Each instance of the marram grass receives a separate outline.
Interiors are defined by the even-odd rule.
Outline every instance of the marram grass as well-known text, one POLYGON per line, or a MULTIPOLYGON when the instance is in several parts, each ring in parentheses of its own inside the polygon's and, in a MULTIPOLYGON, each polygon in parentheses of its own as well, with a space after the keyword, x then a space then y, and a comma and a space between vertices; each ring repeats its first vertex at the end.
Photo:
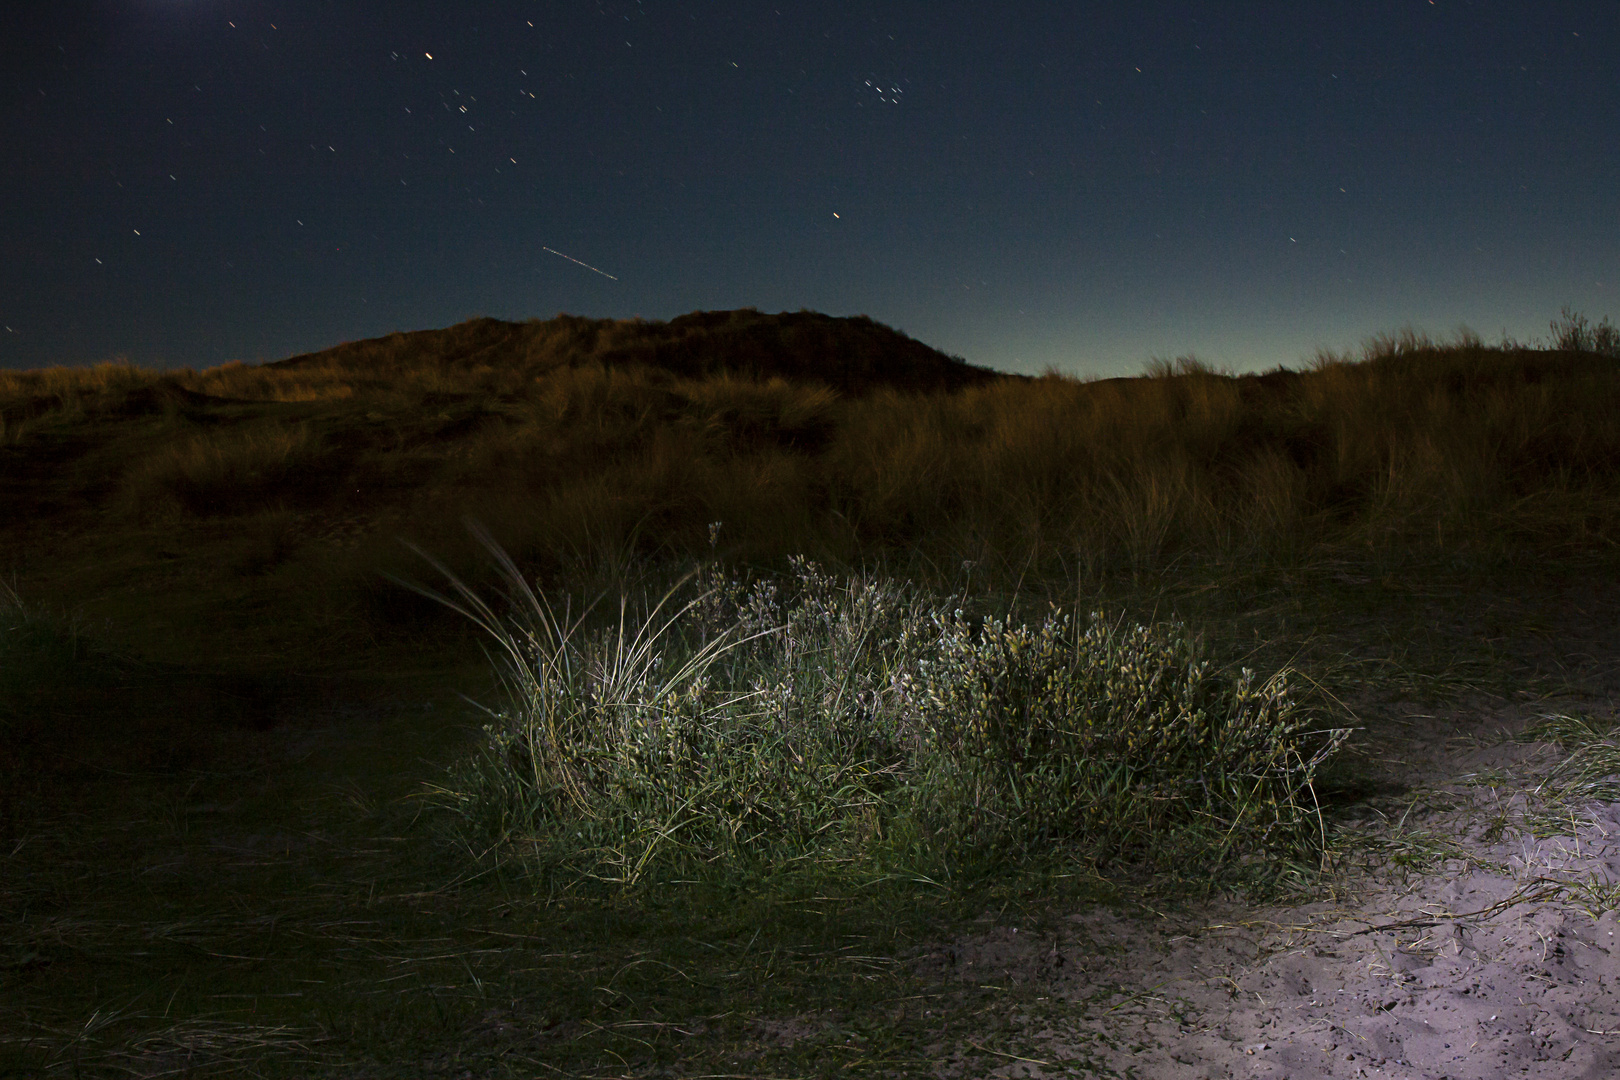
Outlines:
POLYGON ((1349 733, 1319 726, 1314 712, 1295 699, 1290 670, 1265 678, 1215 667, 1180 625, 1126 626, 1095 613, 1082 623, 1055 609, 1037 626, 974 617, 915 586, 878 576, 833 577, 806 559, 793 560, 790 580, 743 585, 710 566, 649 603, 622 598, 612 624, 588 631, 590 613, 557 612, 486 533, 479 533, 506 583, 503 614, 449 572, 452 597, 414 586, 473 619, 491 637, 506 690, 477 751, 429 792, 471 850, 522 854, 549 878, 633 886, 657 881, 809 872, 860 877, 899 875, 938 881, 1059 849, 1105 866, 1138 866, 1211 876, 1315 862, 1324 836, 1311 779, 1349 733))
POLYGON ((1573 715, 1549 714, 1530 725, 1519 735, 1520 741, 1552 743, 1565 753, 1533 792, 1563 806, 1597 801, 1612 802, 1620 798, 1620 725, 1581 712, 1573 715))

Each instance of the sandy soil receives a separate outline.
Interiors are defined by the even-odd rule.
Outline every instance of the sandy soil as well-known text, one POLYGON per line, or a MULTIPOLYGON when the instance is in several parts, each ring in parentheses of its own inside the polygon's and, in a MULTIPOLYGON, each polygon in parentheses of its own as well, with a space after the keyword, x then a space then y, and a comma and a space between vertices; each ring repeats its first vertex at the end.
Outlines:
MULTIPOLYGON (((1022 1019, 1020 1034, 995 1055, 1000 1076, 1131 1075, 1142 1078, 1392 1078, 1471 1080, 1620 1077, 1620 826, 1620 804, 1559 805, 1554 821, 1534 789, 1560 755, 1549 745, 1514 742, 1510 736, 1539 715, 1577 707, 1591 715, 1612 718, 1612 703, 1549 703, 1515 706, 1481 700, 1438 715, 1390 702, 1370 703, 1423 737, 1402 739, 1401 769, 1412 786, 1362 826, 1366 840, 1351 849, 1362 861, 1330 902, 1259 909, 1234 905, 1187 914, 1130 919, 1100 910, 1073 913, 1055 929, 1001 924, 928 951, 916 961, 919 976, 946 985, 1021 985, 1043 1004, 1022 1019), (1401 853, 1429 854, 1427 865, 1400 866, 1401 853)), ((944 1047, 938 1075, 983 1075, 985 1056, 955 1057, 944 1047)))

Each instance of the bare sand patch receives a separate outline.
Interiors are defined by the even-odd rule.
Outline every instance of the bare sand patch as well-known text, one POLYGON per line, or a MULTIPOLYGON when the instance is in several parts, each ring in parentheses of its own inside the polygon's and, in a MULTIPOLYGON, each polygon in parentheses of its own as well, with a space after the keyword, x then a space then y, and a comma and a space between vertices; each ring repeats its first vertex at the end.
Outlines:
MULTIPOLYGON (((1074 913, 1038 928, 999 924, 927 950, 915 963, 919 978, 943 986, 1021 986, 1049 1004, 1027 1018, 991 1076, 1109 1075, 1207 1080, 1400 1077, 1414 1080, 1620 1076, 1620 828, 1620 803, 1552 798, 1546 782, 1560 753, 1548 744, 1515 742, 1511 736, 1539 714, 1535 707, 1474 702, 1444 715, 1418 713, 1427 732, 1451 731, 1452 739, 1433 739, 1406 760, 1418 784, 1363 824, 1351 826, 1332 898, 1294 906, 1247 907, 1231 901, 1181 913, 1130 917, 1102 909, 1074 913)), ((988 1060, 980 1055, 969 1065, 941 1065, 937 1075, 971 1075, 988 1060)))

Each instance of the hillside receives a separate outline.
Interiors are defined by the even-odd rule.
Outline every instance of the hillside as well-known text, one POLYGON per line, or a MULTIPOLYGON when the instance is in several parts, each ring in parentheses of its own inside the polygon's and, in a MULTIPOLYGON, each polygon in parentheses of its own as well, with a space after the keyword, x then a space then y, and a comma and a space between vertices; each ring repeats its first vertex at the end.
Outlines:
POLYGON ((641 368, 688 380, 723 376, 823 384, 846 394, 865 394, 880 388, 915 393, 951 391, 992 381, 1003 376, 940 352, 867 317, 840 318, 807 311, 770 315, 751 309, 696 312, 667 321, 590 319, 566 315, 516 324, 483 317, 446 329, 393 334, 271 363, 265 369, 278 372, 346 374, 353 377, 432 370, 465 374, 485 368, 532 377, 593 365, 619 370, 641 368))
POLYGON ((716 521, 722 556, 768 565, 796 552, 839 563, 885 560, 910 572, 948 574, 968 562, 978 575, 1089 580, 1196 564, 1255 570, 1329 558, 1453 552, 1506 560, 1606 550, 1620 535, 1620 378, 1613 359, 1596 351, 1504 349, 1407 337, 1377 341, 1360 357, 1323 357, 1308 370, 1228 377, 1190 360, 1129 379, 1017 378, 974 367, 864 318, 700 311, 665 323, 560 318, 519 324, 489 320, 359 342, 274 363, 156 373, 119 365, 0 374, 0 534, 7 572, 27 590, 111 620, 129 640, 158 655, 260 666, 356 664, 423 616, 381 575, 422 572, 403 537, 471 573, 482 563, 461 522, 471 515, 535 571, 575 580, 708 556, 716 521))

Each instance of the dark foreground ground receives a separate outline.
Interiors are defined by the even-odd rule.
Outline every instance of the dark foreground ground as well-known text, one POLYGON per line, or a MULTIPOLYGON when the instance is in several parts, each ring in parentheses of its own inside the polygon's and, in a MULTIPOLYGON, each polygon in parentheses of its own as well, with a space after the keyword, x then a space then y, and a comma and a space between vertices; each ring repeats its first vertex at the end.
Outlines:
POLYGON ((1555 799, 1544 779, 1563 753, 1512 736, 1549 712, 1612 720, 1620 681, 1620 587, 1612 561, 1511 566, 1345 562, 1216 583, 1164 576, 1095 599, 1141 614, 1180 612, 1231 654, 1252 648, 1255 667, 1293 661, 1341 700, 1361 729, 1346 765, 1329 780, 1336 869, 1309 894, 1280 899, 1210 898, 1087 874, 1016 875, 947 894, 915 883, 870 895, 767 897, 670 890, 632 902, 539 895, 515 865, 478 860, 440 839, 416 795, 475 733, 479 715, 457 692, 489 700, 488 676, 465 640, 412 670, 294 681, 266 669, 233 678, 96 661, 96 677, 25 702, 55 763, 7 776, 7 835, 0 853, 0 1076, 574 1076, 1111 1075, 1164 1076, 1608 1076, 1618 1065, 1620 954, 1612 943, 1620 866, 1615 808, 1601 799, 1555 799))

